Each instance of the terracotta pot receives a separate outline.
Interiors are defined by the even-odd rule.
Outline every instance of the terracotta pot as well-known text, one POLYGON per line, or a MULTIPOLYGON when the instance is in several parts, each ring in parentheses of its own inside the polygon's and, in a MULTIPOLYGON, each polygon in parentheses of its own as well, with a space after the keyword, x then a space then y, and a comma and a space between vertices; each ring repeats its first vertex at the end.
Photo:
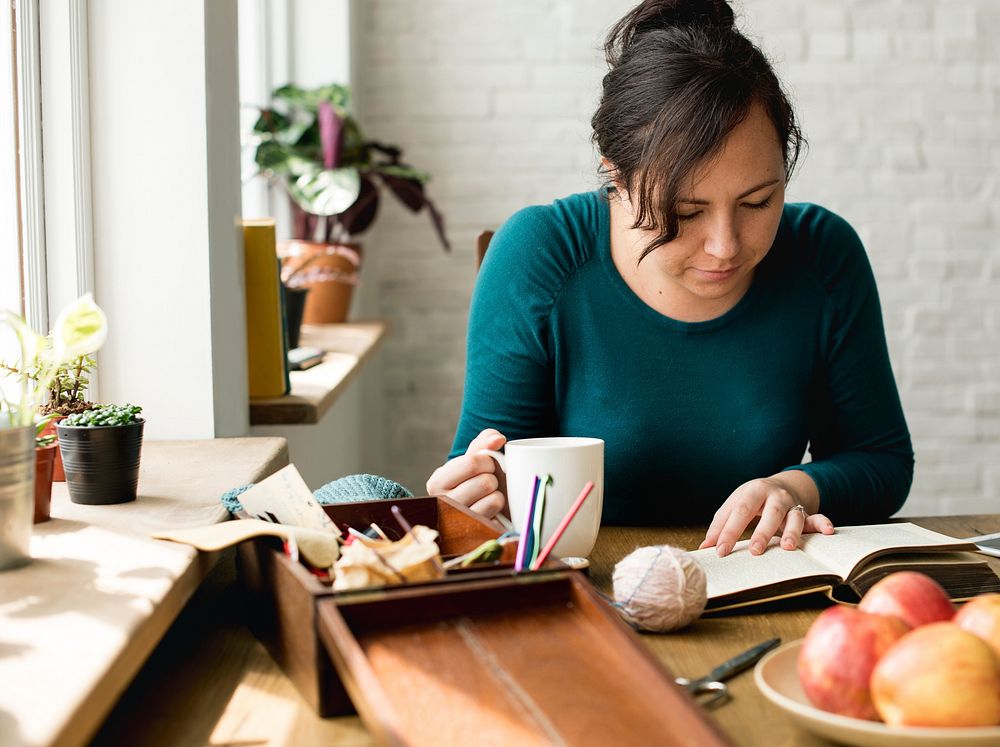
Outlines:
POLYGON ((58 445, 54 443, 45 447, 36 447, 35 458, 34 520, 35 524, 47 521, 50 517, 51 493, 53 478, 53 468, 58 452, 58 445))
POLYGON ((309 289, 302 320, 307 325, 346 322, 354 288, 358 283, 358 274, 361 264, 360 245, 355 243, 340 244, 295 240, 278 241, 278 253, 282 260, 282 280, 292 287, 301 287, 309 289))
MULTIPOLYGON (((55 446, 53 468, 52 473, 51 482, 65 482, 65 476, 61 454, 57 440, 54 445, 55 446)), ((65 415, 55 416, 50 422, 49 420, 42 432, 42 436, 57 434, 56 426, 58 422, 64 419, 65 415)))

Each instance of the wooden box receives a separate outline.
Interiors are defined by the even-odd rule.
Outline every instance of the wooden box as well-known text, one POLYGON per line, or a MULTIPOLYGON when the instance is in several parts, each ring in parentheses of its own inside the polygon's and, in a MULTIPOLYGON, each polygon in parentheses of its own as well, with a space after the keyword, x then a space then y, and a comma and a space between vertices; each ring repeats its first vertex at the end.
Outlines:
MULTIPOLYGON (((379 742, 388 745, 604 745, 608 744, 713 745, 729 744, 628 627, 616 615, 582 575, 556 562, 539 572, 514 575, 509 565, 493 570, 469 572, 435 582, 338 593, 263 540, 240 547, 241 575, 253 598, 250 625, 307 700, 323 716, 357 712, 379 742)), ((398 504, 409 521, 437 528, 443 556, 463 553, 498 535, 492 524, 445 498, 415 498, 324 507, 334 521, 361 528, 374 521, 388 532, 395 525, 388 507, 398 504)))
MULTIPOLYGON (((311 706, 322 716, 344 715, 355 710, 317 637, 317 600, 329 597, 341 598, 357 592, 338 593, 302 565, 290 561, 281 550, 280 543, 267 537, 238 546, 239 577, 248 594, 248 624, 311 706)), ((404 516, 413 525, 422 524, 439 531, 438 545, 444 557, 463 554, 500 535, 494 524, 445 497, 419 497, 404 499, 348 503, 323 506, 335 524, 363 529, 376 522, 392 540, 403 534, 391 512, 391 505, 398 505, 404 516)), ((456 579, 495 575, 510 576, 515 548, 512 544, 506 548, 498 570, 453 572, 445 580, 412 586, 419 588, 452 582, 456 579)), ((403 587, 388 587, 386 593, 395 592, 403 587)), ((558 562, 546 566, 563 567, 558 562)))

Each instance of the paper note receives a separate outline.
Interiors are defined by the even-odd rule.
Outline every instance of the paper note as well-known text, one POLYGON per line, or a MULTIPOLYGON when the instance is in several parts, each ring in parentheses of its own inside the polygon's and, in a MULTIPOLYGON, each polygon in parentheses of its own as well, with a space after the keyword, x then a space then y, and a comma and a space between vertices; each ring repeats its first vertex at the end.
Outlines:
POLYGON ((339 537, 341 533, 316 500, 294 465, 288 465, 238 496, 238 498, 248 513, 258 519, 274 523, 327 531, 339 537))
POLYGON ((317 530, 283 525, 252 519, 229 521, 209 526, 165 531, 154 534, 154 538, 167 540, 188 544, 203 551, 216 551, 258 536, 275 536, 294 540, 303 557, 313 566, 319 568, 330 568, 338 558, 339 548, 336 535, 328 530, 317 530))

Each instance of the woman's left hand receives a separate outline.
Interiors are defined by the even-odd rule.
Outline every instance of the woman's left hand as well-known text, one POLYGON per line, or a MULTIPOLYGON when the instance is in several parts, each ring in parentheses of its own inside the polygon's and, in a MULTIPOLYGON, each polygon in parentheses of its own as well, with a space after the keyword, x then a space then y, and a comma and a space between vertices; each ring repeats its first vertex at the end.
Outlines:
POLYGON ((699 549, 715 546, 719 556, 727 555, 754 518, 761 517, 751 537, 749 548, 752 555, 759 555, 766 549, 771 538, 780 534, 782 548, 792 550, 796 548, 803 533, 814 532, 831 534, 835 531, 832 522, 825 516, 815 512, 819 507, 819 493, 813 480, 802 470, 790 470, 770 477, 751 480, 735 490, 717 511, 699 549))

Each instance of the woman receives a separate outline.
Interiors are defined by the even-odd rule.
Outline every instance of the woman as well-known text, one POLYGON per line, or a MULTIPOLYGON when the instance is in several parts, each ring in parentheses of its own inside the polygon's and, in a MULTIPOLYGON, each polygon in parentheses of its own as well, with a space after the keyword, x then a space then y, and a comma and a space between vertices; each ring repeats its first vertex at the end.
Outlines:
POLYGON ((784 192, 802 143, 791 107, 765 57, 733 25, 733 12, 724 0, 645 0, 613 28, 605 45, 610 69, 592 127, 608 182, 606 188, 519 211, 497 232, 480 272, 470 315, 465 399, 451 460, 434 472, 427 484, 429 494, 445 494, 489 516, 505 507, 503 475, 480 449, 499 449, 508 439, 559 434, 601 437, 606 443, 604 522, 622 524, 711 523, 703 544, 724 556, 756 517, 750 552, 758 555, 777 534, 786 550, 796 547, 803 532, 833 532, 833 524, 883 521, 903 504, 912 479, 913 453, 889 362, 876 287, 864 249, 850 225, 816 204, 784 204, 784 192), (808 444, 812 462, 800 464, 808 444))

